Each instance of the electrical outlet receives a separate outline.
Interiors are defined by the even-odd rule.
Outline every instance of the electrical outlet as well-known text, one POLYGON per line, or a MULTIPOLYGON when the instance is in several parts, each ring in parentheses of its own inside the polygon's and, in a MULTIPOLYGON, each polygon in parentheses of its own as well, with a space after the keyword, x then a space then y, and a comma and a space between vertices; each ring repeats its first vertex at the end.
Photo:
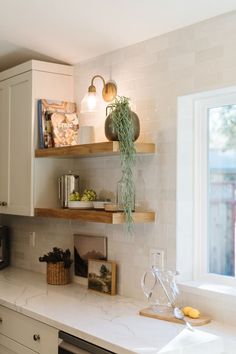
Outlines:
POLYGON ((150 267, 154 266, 160 269, 164 269, 164 260, 165 252, 164 250, 156 249, 150 249, 149 254, 149 262, 150 267))
POLYGON ((36 243, 36 234, 33 230, 32 232, 29 232, 29 244, 30 248, 34 248, 36 243))

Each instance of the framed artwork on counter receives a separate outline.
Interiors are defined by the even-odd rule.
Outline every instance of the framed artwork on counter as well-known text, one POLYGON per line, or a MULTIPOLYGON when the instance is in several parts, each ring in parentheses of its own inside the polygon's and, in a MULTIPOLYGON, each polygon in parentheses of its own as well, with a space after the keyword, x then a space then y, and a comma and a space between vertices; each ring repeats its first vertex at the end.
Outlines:
POLYGON ((88 259, 107 260, 107 237, 103 236, 89 235, 78 234, 74 234, 74 268, 75 276, 78 276, 86 278, 88 277, 88 259))
POLYGON ((88 288, 92 290, 93 290, 110 295, 115 295, 116 293, 116 263, 113 261, 108 261, 89 259, 88 262, 88 288))

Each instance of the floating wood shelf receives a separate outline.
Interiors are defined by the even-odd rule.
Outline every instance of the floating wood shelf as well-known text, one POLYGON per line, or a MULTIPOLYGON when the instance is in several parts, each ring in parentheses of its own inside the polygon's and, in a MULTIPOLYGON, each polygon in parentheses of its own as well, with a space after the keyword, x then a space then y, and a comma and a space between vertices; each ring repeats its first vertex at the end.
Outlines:
MULTIPOLYGON (((119 154, 119 143, 116 141, 112 142, 104 142, 89 144, 61 147, 56 148, 40 149, 35 150, 35 157, 85 157, 106 156, 119 154)), ((154 143, 135 143, 136 152, 140 154, 152 154, 156 152, 156 148, 154 143)))
MULTIPOLYGON (((86 222, 93 222, 111 224, 124 224, 124 213, 120 212, 109 212, 102 210, 71 209, 67 209, 57 208, 53 209, 41 208, 35 208, 35 216, 44 217, 49 217, 69 219, 77 219, 86 222)), ((147 223, 155 221, 155 212, 151 211, 146 211, 142 212, 134 212, 133 217, 134 223, 147 223)))

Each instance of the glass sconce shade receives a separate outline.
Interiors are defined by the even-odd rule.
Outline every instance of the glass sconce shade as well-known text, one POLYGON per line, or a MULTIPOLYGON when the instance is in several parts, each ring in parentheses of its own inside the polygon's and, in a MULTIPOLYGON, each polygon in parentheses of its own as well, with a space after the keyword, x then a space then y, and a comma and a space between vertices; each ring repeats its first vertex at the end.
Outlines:
POLYGON ((82 113, 91 112, 96 112, 96 110, 98 103, 98 98, 96 94, 96 92, 89 92, 87 93, 86 93, 81 102, 81 108, 80 112, 82 113))

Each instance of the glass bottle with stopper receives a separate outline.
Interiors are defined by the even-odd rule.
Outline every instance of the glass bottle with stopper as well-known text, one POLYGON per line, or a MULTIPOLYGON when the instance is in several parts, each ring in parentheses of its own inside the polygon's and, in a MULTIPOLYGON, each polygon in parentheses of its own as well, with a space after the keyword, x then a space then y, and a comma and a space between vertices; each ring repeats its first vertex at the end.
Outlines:
MULTIPOLYGON (((127 188, 126 182, 125 179, 124 173, 122 170, 122 176, 120 180, 118 181, 117 186, 117 199, 116 197, 117 206, 118 210, 124 210, 125 204, 126 204, 125 195, 125 191, 127 188)), ((132 210, 134 210, 135 204, 135 197, 134 190, 131 189, 131 193, 130 196, 132 199, 131 206, 132 204, 132 210)))
POLYGON ((135 210, 138 211, 143 211, 147 208, 146 195, 145 186, 145 182, 143 177, 142 170, 138 170, 137 177, 135 183, 135 210))

